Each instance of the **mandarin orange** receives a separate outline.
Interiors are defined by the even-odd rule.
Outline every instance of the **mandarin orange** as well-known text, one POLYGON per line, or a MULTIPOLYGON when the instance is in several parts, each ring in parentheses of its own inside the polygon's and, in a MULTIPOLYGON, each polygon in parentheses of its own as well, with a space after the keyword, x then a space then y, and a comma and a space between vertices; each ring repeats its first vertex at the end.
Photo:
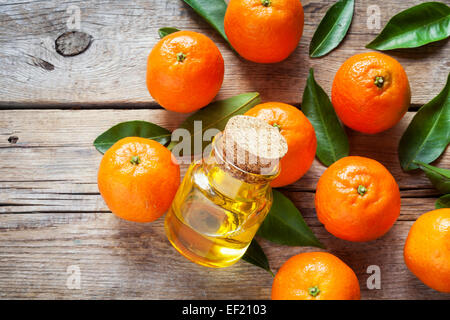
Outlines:
POLYGON ((272 187, 282 187, 293 183, 301 178, 310 168, 315 156, 317 144, 314 128, 310 122, 302 112, 294 106, 278 102, 269 102, 255 106, 244 114, 262 119, 271 125, 279 128, 280 132, 286 140, 288 147, 288 153, 280 160, 280 167, 281 171, 279 175, 271 184, 272 187))
POLYGON ((180 183, 180 170, 176 160, 169 150, 159 143, 153 140, 137 137, 128 137, 118 141, 109 149, 105 153, 100 164, 98 175, 98 188, 106 204, 113 213, 124 219, 137 222, 150 222, 155 220, 167 211, 174 197, 180 183))
POLYGON ((380 163, 375 160, 363 157, 350 156, 338 160, 327 169, 320 178, 316 188, 315 205, 318 218, 324 225, 326 229, 336 237, 346 240, 359 242, 373 240, 382 236, 393 226, 400 213, 401 199, 398 185, 391 173, 380 163))
POLYGON ((155 100, 167 110, 186 113, 200 109, 210 103, 220 90, 224 75, 224 61, 218 47, 207 37, 199 33, 190 31, 179 31, 166 36, 159 41, 152 50, 148 58, 147 71, 147 86, 150 93, 155 100))
POLYGON ((404 248, 404 256, 405 262, 409 269, 414 274, 424 283, 428 286, 438 291, 446 293, 450 293, 450 208, 445 208, 431 211, 420 216, 413 225, 410 230, 404 248))
POLYGON ((294 51, 298 44, 303 33, 304 17, 304 12, 300 0, 231 0, 228 5, 224 20, 224 26, 227 37, 234 49, 244 58, 251 61, 259 63, 272 63, 279 62, 285 59, 294 51))
POLYGON ((332 254, 324 252, 310 252, 308 253, 302 253, 292 257, 287 261, 283 265, 277 273, 273 281, 271 298, 274 300, 360 300, 360 289, 358 280, 354 271, 341 260, 332 254))
POLYGON ((411 96, 409 81, 405 71, 398 61, 391 57, 377 52, 356 54, 350 58, 340 67, 335 76, 332 87, 332 103, 341 121, 347 126, 357 131, 370 134, 374 134, 389 129, 399 122, 410 106, 411 96))

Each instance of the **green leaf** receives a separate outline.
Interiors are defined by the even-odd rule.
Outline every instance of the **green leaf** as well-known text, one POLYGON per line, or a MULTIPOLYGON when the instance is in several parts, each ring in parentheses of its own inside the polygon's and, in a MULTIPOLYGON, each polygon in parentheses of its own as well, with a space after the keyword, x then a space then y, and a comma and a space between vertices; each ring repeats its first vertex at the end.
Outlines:
POLYGON ((130 121, 126 122, 123 122, 116 125, 106 131, 96 138, 94 145, 99 152, 103 154, 116 142, 121 139, 127 137, 142 137, 154 140, 164 145, 168 144, 170 141, 171 135, 170 131, 155 124, 143 121, 130 121))
MULTIPOLYGON (((250 109, 261 102, 259 92, 241 94, 224 100, 214 102, 196 112, 190 116, 180 125, 179 129, 184 129, 188 130, 191 143, 191 155, 201 154, 205 148, 211 141, 204 136, 205 131, 209 129, 215 129, 222 131, 230 118, 234 116, 243 114, 250 109), (202 146, 201 150, 194 147, 201 142, 202 146)), ((180 142, 172 141, 168 148, 172 150, 180 142)))
POLYGON ((228 42, 228 39, 225 33, 224 26, 224 19, 227 7, 227 5, 224 0, 184 0, 187 4, 193 8, 195 12, 205 19, 211 26, 219 32, 224 39, 228 42))
POLYGON ((273 190, 273 203, 270 211, 258 231, 258 235, 272 242, 284 245, 295 246, 311 246, 323 248, 324 247, 309 228, 303 218, 300 212, 289 199, 280 192, 276 190, 273 190))
POLYGON ((324 17, 321 21, 314 34, 310 44, 309 53, 312 58, 320 57, 327 54, 339 45, 346 35, 352 21, 354 9, 354 0, 339 0, 327 11, 324 17))
POLYGON ((390 20, 379 35, 370 43, 365 47, 380 50, 390 50, 400 48, 410 48, 419 47, 429 43, 445 39, 450 36, 450 8, 443 3, 437 2, 426 2, 413 7, 399 13, 390 20))
POLYGON ((417 169, 417 165, 413 163, 414 160, 423 162, 429 164, 438 158, 443 152, 450 142, 450 74, 449 74, 446 85, 442 91, 431 101, 419 109, 408 127, 402 137, 399 144, 399 157, 402 168, 407 171, 417 169))
POLYGON ((450 208, 450 194, 448 194, 441 197, 436 201, 435 206, 436 209, 446 208, 450 208))
POLYGON ((311 122, 315 130, 317 141, 317 150, 316 154, 319 159, 324 165, 328 166, 335 162, 341 158, 349 155, 349 141, 344 129, 337 116, 329 98, 323 89, 315 82, 314 75, 314 70, 310 69, 305 90, 303 95, 302 110, 306 116, 311 122))
POLYGON ((179 29, 171 27, 163 27, 158 30, 158 35, 159 33, 160 38, 162 38, 172 33, 180 31, 179 29))
POLYGON ((266 255, 261 247, 255 239, 253 239, 242 258, 245 261, 261 268, 267 271, 273 276, 275 276, 274 275, 270 268, 269 262, 266 255))
POLYGON ((443 194, 450 194, 450 170, 444 169, 429 165, 419 161, 413 161, 419 168, 423 170, 435 188, 443 194))

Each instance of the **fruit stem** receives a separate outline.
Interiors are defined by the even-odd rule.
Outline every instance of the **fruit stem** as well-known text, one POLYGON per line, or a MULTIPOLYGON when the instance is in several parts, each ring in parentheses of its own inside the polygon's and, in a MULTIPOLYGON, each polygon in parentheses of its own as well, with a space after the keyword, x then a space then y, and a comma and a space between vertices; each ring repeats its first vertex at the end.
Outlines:
POLYGON ((137 165, 141 162, 139 156, 133 156, 130 161, 131 164, 136 165, 137 165))
POLYGON ((186 55, 182 52, 178 52, 176 56, 177 56, 177 60, 178 62, 182 62, 186 59, 186 55))
POLYGON ((361 196, 365 196, 363 195, 367 192, 367 188, 365 186, 361 185, 359 185, 357 189, 357 191, 361 196))
POLYGON ((279 124, 275 123, 274 122, 273 127, 279 128, 277 129, 281 130, 281 126, 279 124))
POLYGON ((319 288, 317 287, 319 286, 313 286, 315 287, 310 287, 308 290, 309 294, 314 297, 316 297, 320 292, 319 288))
POLYGON ((382 88, 384 84, 384 78, 382 76, 379 76, 375 77, 374 83, 378 88, 382 88))
POLYGON ((261 4, 266 7, 269 7, 271 4, 271 0, 261 0, 261 4))

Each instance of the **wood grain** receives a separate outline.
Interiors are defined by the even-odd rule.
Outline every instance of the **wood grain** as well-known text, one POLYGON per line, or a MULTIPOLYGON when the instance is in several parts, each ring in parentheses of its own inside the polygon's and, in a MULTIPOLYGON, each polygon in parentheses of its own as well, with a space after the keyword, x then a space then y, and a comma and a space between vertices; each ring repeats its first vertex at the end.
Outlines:
MULTIPOLYGON (((0 214, 0 298, 115 299, 227 299, 269 299, 272 279, 268 273, 242 261, 228 268, 212 269, 199 266, 188 261, 176 252, 165 237, 162 218, 153 224, 138 224, 121 220, 109 213, 55 213, 29 215, 27 220, 24 215, 0 214), (81 272, 81 286, 79 290, 67 288, 67 267, 77 265, 81 272)), ((327 247, 327 251, 337 255, 354 269, 359 279, 363 299, 449 299, 449 295, 441 294, 426 287, 407 270, 402 257, 403 243, 412 221, 398 221, 388 234, 381 239, 368 243, 352 243, 336 239, 319 226, 314 225, 315 218, 306 218, 307 222, 327 247), (371 265, 381 266, 381 290, 368 290, 366 284, 368 278, 367 269, 371 265)), ((279 246, 259 239, 275 271, 292 255, 316 249, 279 246)))
MULTIPOLYGON (((101 156, 92 145, 93 140, 102 132, 121 121, 148 120, 173 131, 187 116, 161 110, 148 94, 145 84, 146 58, 151 49, 158 40, 157 28, 168 26, 197 31, 210 36, 219 47, 225 59, 226 75, 218 100, 248 91, 259 91, 264 101, 279 101, 299 105, 309 69, 314 66, 317 80, 329 94, 334 75, 340 65, 352 54, 368 51, 363 47, 381 31, 367 28, 367 7, 378 3, 368 0, 357 1, 354 19, 348 35, 338 49, 322 59, 309 59, 307 53, 310 40, 320 20, 334 0, 302 1, 305 11, 304 35, 298 48, 286 61, 273 65, 260 65, 245 61, 231 51, 227 44, 181 0, 91 1, 15 1, 0 2, 0 299, 44 298, 49 299, 269 299, 272 279, 268 273, 242 261, 229 268, 217 270, 197 266, 178 255, 165 238, 162 218, 151 224, 137 224, 118 219, 108 209, 97 190, 96 175, 101 156), (80 8, 81 18, 80 30, 92 36, 93 41, 84 53, 71 57, 63 57, 55 51, 55 40, 67 30, 70 6, 80 8), (79 265, 81 273, 81 290, 71 290, 66 286, 68 266, 79 265)), ((450 299, 450 295, 441 294, 426 287, 408 271, 403 261, 402 248, 410 226, 417 217, 433 208, 438 195, 422 172, 405 173, 401 170, 396 152, 399 138, 415 113, 410 111, 396 128, 374 136, 364 135, 348 130, 352 154, 374 158, 384 164, 393 174, 401 187, 402 209, 398 222, 386 236, 370 243, 352 243, 337 239, 327 232, 316 218, 314 207, 314 192, 317 181, 325 169, 316 159, 311 169, 300 181, 282 190, 301 211, 306 221, 330 252, 340 257, 354 269, 359 278, 363 299, 450 299), (371 265, 381 266, 382 290, 367 290, 367 267, 371 265)), ((448 40, 427 45, 421 48, 387 52, 402 63, 409 77, 413 94, 413 110, 432 99, 442 89, 450 69, 448 40)), ((291 255, 316 249, 281 246, 259 239, 275 272, 291 255)), ((382 27, 393 14, 423 1, 386 1, 380 4, 382 27)), ((433 164, 450 169, 450 150, 433 164)))
MULTIPOLYGON (((0 105, 28 107, 31 102, 34 106, 64 108, 82 104, 93 107, 107 104, 118 107, 129 105, 139 105, 145 107, 157 107, 145 88, 146 61, 149 52, 158 40, 157 28, 169 26, 201 32, 211 37, 219 47, 225 59, 226 71, 224 83, 218 98, 223 98, 249 91, 260 91, 264 101, 280 101, 293 104, 300 103, 309 68, 314 66, 317 81, 329 92, 334 75, 341 64, 353 54, 369 51, 363 47, 376 37, 380 30, 370 30, 367 26, 367 8, 375 2, 368 0, 357 1, 355 16, 348 35, 338 49, 322 59, 308 59, 308 47, 316 26, 334 0, 302 1, 305 12, 305 25, 303 37, 297 50, 284 62, 273 65, 257 64, 245 61, 231 51, 225 41, 180 0, 94 1, 31 1, 25 2, 15 0, 1 5, 0 12, 0 105), (55 40, 68 29, 67 22, 71 16, 66 10, 71 6, 79 7, 81 14, 80 29, 93 37, 93 42, 87 51, 74 57, 63 57, 55 51, 55 40)), ((410 79, 413 94, 412 101, 415 105, 424 104, 437 94, 443 86, 450 69, 450 48, 445 40, 416 49, 401 50, 388 52, 402 63, 410 79)), ((380 7, 382 27, 392 15, 422 1, 385 1, 380 7)))
MULTIPOLYGON (((162 218, 153 224, 137 224, 118 219, 110 213, 97 190, 96 173, 101 156, 92 145, 92 141, 102 132, 118 122, 139 119, 149 120, 172 130, 183 121, 185 115, 169 113, 163 110, 106 110, 0 110, 0 298, 84 298, 101 299, 105 298, 194 299, 269 299, 272 280, 269 274, 243 261, 221 271, 204 268, 191 263, 176 253, 165 237, 162 218), (67 266, 78 265, 81 271, 81 290, 67 289, 67 266), (19 139, 14 145, 7 140, 13 134, 19 139)), ((300 209, 308 224, 330 252, 339 256, 355 270, 360 281, 363 299, 450 299, 448 295, 440 294, 427 288, 408 271, 403 262, 402 253, 403 244, 410 226, 420 214, 433 209, 437 194, 423 174, 418 171, 412 174, 402 172, 397 161, 396 146, 400 136, 414 114, 410 111, 398 126, 380 135, 367 136, 349 130, 352 154, 372 157, 384 163, 397 179, 402 190, 402 208, 401 215, 394 228, 384 237, 373 242, 357 244, 336 239, 325 230, 316 217, 314 209, 314 190, 318 178, 325 169, 317 160, 305 177, 293 185, 282 190, 300 209), (366 282, 369 275, 366 271, 369 265, 379 265, 382 272, 382 290, 367 290, 366 282)), ((279 246, 260 239, 275 271, 293 254, 316 249, 279 246)), ((450 167, 450 154, 448 150, 438 162, 439 166, 450 167)))
MULTIPOLYGON (((0 182, 5 191, 0 194, 0 212, 71 211, 86 211, 106 210, 97 193, 96 175, 101 156, 91 144, 97 136, 118 122, 140 119, 150 121, 172 130, 187 116, 159 110, 12 110, 0 111, 0 182), (9 136, 16 136, 19 140, 14 144, 8 142, 9 136)), ((437 194, 423 172, 404 173, 400 167, 397 154, 398 141, 414 114, 409 111, 402 121, 394 128, 378 135, 365 135, 349 130, 351 155, 366 156, 380 161, 392 172, 405 196, 414 197, 437 197, 437 194)), ((299 192, 313 192, 318 179, 326 168, 316 159, 313 166, 302 179, 285 189, 295 194, 299 192)), ((449 150, 435 163, 442 167, 450 167, 449 150)), ((182 167, 183 175, 189 164, 185 163, 182 167)))
MULTIPOLYGON (((0 194, 1 212, 65 211, 71 208, 83 208, 88 211, 106 210, 98 196, 96 182, 96 175, 101 156, 91 144, 97 136, 118 122, 140 119, 150 121, 172 130, 187 116, 159 110, 0 110, 0 181, 5 191, 0 194), (7 140, 12 136, 18 137, 17 143, 11 143, 7 140), (77 201, 84 201, 83 205, 78 205, 77 201), (8 193, 13 191, 13 197, 8 193)), ((366 156, 380 161, 392 172, 405 196, 413 198, 424 197, 437 197, 436 192, 424 174, 420 171, 405 173, 400 167, 397 154, 398 140, 415 113, 409 111, 402 121, 394 128, 378 135, 365 135, 348 129, 352 155, 366 156)), ((300 192, 313 192, 318 179, 326 168, 316 159, 313 166, 305 176, 296 183, 285 188, 294 194, 300 192)), ((435 164, 441 167, 450 167, 449 150, 435 164)), ((182 165, 182 174, 187 169, 188 163, 182 165)))

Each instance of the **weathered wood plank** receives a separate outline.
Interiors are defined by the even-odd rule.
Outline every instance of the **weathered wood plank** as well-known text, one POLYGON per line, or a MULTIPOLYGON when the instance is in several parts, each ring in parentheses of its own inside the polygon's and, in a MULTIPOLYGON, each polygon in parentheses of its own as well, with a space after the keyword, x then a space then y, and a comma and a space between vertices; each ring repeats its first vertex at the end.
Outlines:
MULTIPOLYGON (((151 121, 170 129, 176 128, 186 116, 159 110, 106 110, 0 110, 0 298, 131 298, 266 299, 270 297, 271 278, 267 273, 243 262, 222 270, 212 270, 192 264, 177 254, 166 240, 161 219, 152 224, 136 224, 115 218, 108 210, 97 190, 96 173, 101 156, 91 145, 96 136, 118 122, 139 119, 151 121), (66 268, 75 264, 81 268, 81 290, 68 290, 66 268), (7 141, 11 136, 19 137, 16 144, 7 141)), ((276 100, 299 105, 309 67, 315 67, 317 80, 329 92, 334 74, 342 62, 351 55, 367 50, 363 48, 379 30, 369 30, 366 25, 369 0, 358 1, 355 16, 349 35, 339 49, 322 59, 312 60, 307 57, 308 44, 320 19, 333 1, 302 1, 305 8, 305 33, 299 48, 287 61, 274 65, 258 65, 244 61, 230 51, 222 39, 179 0, 97 1, 84 2, 63 0, 56 2, 30 1, 26 3, 13 1, 0 4, 0 108, 16 107, 33 108, 101 107, 114 108, 130 105, 138 107, 157 107, 145 89, 145 66, 148 53, 157 40, 157 29, 162 26, 172 26, 206 33, 217 43, 226 60, 226 75, 219 99, 247 91, 259 91, 265 101, 276 100), (55 53, 54 40, 67 29, 66 22, 69 16, 66 10, 72 4, 81 9, 81 30, 93 36, 94 41, 86 52, 78 56, 65 58, 55 53)), ((314 191, 317 180, 325 169, 317 160, 303 179, 283 190, 301 210, 307 222, 329 251, 339 256, 355 270, 359 278, 364 299, 450 299, 424 286, 405 267, 402 256, 403 244, 412 222, 421 214, 434 208, 437 194, 422 172, 404 173, 399 167, 396 151, 399 138, 414 114, 409 113, 397 127, 379 135, 367 136, 349 130, 352 154, 371 157, 385 164, 399 182, 402 195, 402 210, 399 220, 386 236, 373 242, 358 244, 336 239, 321 226, 314 212, 314 191), (379 265, 382 272, 382 290, 367 290, 366 283, 368 265, 379 265)), ((410 78, 415 106, 427 102, 440 91, 450 69, 448 40, 420 48, 391 52, 404 66, 410 78)), ((284 247, 261 241, 275 271, 292 255, 313 249, 284 247)), ((381 8, 381 26, 396 12, 423 1, 384 2, 381 8)), ((450 169, 450 150, 434 164, 450 169)))
MULTIPOLYGON (((121 121, 141 119, 151 121, 172 130, 181 122, 185 116, 160 110, 2 110, 0 114, 0 189, 0 212, 17 212, 102 211, 106 210, 98 193, 96 182, 97 171, 101 156, 92 145, 95 138, 105 130, 121 121), (11 136, 16 136, 19 140, 14 144, 7 140, 11 136)), ((397 147, 400 137, 414 114, 410 111, 395 128, 378 135, 365 135, 349 130, 352 154, 373 158, 384 164, 393 174, 402 190, 404 197, 414 198, 423 197, 437 197, 437 193, 433 189, 425 175, 421 172, 406 173, 401 170, 397 155, 397 147)), ((308 173, 296 183, 285 188, 295 197, 303 198, 300 192, 312 193, 315 189, 316 182, 326 168, 316 160, 308 173)), ((439 166, 450 168, 450 151, 449 150, 435 163, 439 166)), ((299 207, 314 208, 299 200, 299 207)), ((182 166, 182 172, 186 170, 187 164, 182 166)), ((411 214, 412 219, 417 215, 411 214)))
MULTIPOLYGON (((305 31, 299 47, 290 58, 281 63, 273 65, 262 65, 244 61, 231 51, 222 39, 186 5, 181 0, 85 1, 62 0, 55 2, 29 1, 10 1, 2 5, 0 11, 0 54, 2 67, 0 71, 0 104, 4 106, 12 105, 26 107, 30 104, 59 107, 83 104, 98 105, 107 103, 119 107, 136 103, 146 106, 155 106, 147 91, 145 83, 146 61, 148 53, 158 40, 157 29, 164 26, 173 26, 205 33, 217 43, 225 59, 226 71, 224 83, 218 98, 223 98, 247 91, 260 91, 264 99, 299 104, 309 68, 315 67, 317 81, 329 92, 334 74, 345 59, 354 54, 367 51, 364 46, 373 39, 380 30, 371 30, 367 28, 368 6, 376 3, 369 0, 361 0, 356 3, 355 16, 348 36, 341 46, 323 59, 308 59, 308 47, 314 31, 327 9, 335 1, 329 0, 302 1, 305 9, 305 31), (80 30, 93 36, 93 42, 87 51, 75 57, 63 57, 55 51, 54 40, 68 29, 67 22, 71 16, 66 10, 72 6, 79 8, 81 13, 80 30)), ((445 40, 417 49, 388 52, 401 61, 408 74, 412 88, 414 104, 424 104, 437 94, 444 84, 450 69, 450 48, 445 40)), ((411 6, 423 2, 418 0, 384 2, 380 6, 382 27, 392 15, 411 6)))
MULTIPOLYGON (((269 299, 272 279, 267 273, 243 262, 223 270, 212 270, 192 264, 175 252, 165 238, 162 219, 152 224, 137 224, 118 219, 111 214, 98 193, 96 182, 97 165, 102 157, 91 144, 96 136, 116 123, 128 120, 145 119, 173 130, 186 116, 158 110, 107 110, 2 110, 0 114, 0 298, 126 298, 269 299), (81 271, 81 290, 67 289, 67 266, 78 265, 81 271), (15 144, 9 143, 8 138, 13 135, 19 138, 15 144)), ((400 170, 395 150, 398 140, 414 113, 408 113, 400 124, 386 133, 374 136, 364 136, 349 130, 353 153, 372 157, 384 163, 394 174, 402 189, 402 213, 394 228, 384 237, 374 242, 359 244, 338 240, 327 232, 316 218, 314 207, 314 189, 318 178, 325 168, 316 161, 307 176, 284 191, 301 210, 307 222, 327 248, 354 268, 360 280, 363 298, 368 299, 445 299, 450 298, 425 287, 405 267, 402 256, 403 243, 412 222, 421 214, 433 209, 436 193, 422 173, 406 174, 400 170), (382 268, 382 290, 367 290, 367 266, 376 264, 382 268)), ((261 241, 275 271, 292 255, 313 248, 289 248, 261 241)), ((440 166, 449 167, 450 158, 448 150, 439 161, 440 166)))
MULTIPOLYGON (((272 279, 267 272, 241 261, 231 267, 223 269, 211 269, 195 265, 184 258, 173 249, 165 237, 162 218, 151 224, 137 224, 118 219, 109 213, 88 214, 84 213, 55 213, 51 214, 36 214, 26 219, 27 215, 5 214, 0 215, 0 298, 57 298, 61 299, 76 298, 106 299, 133 298, 166 299, 269 299, 272 279), (80 268, 81 286, 79 290, 67 288, 67 267, 76 265, 80 268)), ((363 299, 403 299, 413 297, 417 299, 450 299, 448 295, 441 294, 426 287, 407 270, 402 257, 403 243, 412 221, 398 221, 391 231, 381 239, 367 243, 352 243, 336 239, 315 223, 314 218, 306 218, 309 225, 332 253, 337 255, 352 267, 359 278, 363 299), (367 290, 367 268, 371 265, 381 266, 381 290, 367 290)), ((316 249, 280 246, 260 239, 275 272, 291 255, 316 249)))

